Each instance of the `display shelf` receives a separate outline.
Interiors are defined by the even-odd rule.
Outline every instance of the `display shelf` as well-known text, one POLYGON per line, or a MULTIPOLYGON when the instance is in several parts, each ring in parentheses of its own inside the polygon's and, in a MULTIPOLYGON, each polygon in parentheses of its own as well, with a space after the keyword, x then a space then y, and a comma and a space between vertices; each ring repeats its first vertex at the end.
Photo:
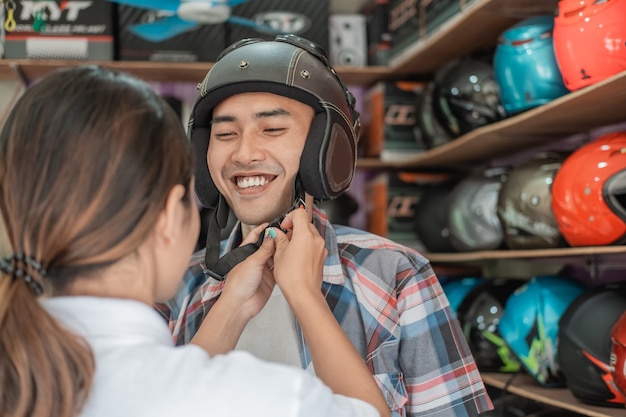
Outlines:
POLYGON ((456 58, 483 48, 496 46, 498 36, 502 31, 528 16, 546 13, 552 14, 556 8, 557 0, 474 0, 466 3, 461 12, 449 20, 431 34, 424 37, 391 58, 389 62, 389 67, 392 73, 412 75, 432 73, 450 61, 456 58))
POLYGON ((513 250, 504 249, 502 250, 495 250, 453 253, 426 253, 424 254, 432 263, 458 263, 480 261, 508 259, 548 259, 558 260, 571 257, 600 256, 618 258, 623 259, 626 265, 626 246, 602 246, 580 247, 574 247, 543 249, 513 250))
POLYGON ((566 388, 546 388, 541 386, 528 375, 516 375, 512 383, 508 386, 507 384, 513 375, 502 373, 482 373, 481 375, 485 384, 500 389, 506 388, 507 392, 566 410, 590 417, 625 417, 626 411, 623 407, 608 407, 589 405, 579 400, 566 388))
POLYGON ((474 130, 450 142, 436 148, 401 159, 386 161, 363 159, 359 162, 362 166, 397 168, 458 168, 464 165, 470 167, 496 157, 513 153, 560 140, 570 135, 609 125, 626 121, 626 70, 598 83, 567 94, 544 105, 503 120, 474 130))
MULTIPOLYGON (((0 79, 11 79, 20 78, 26 82, 38 79, 55 70, 61 68, 89 64, 98 65, 127 72, 146 80, 152 81, 191 82, 196 83, 201 82, 213 63, 205 62, 175 63, 171 62, 133 61, 75 61, 53 60, 17 60, 6 59, 0 61, 0 79)), ((345 83, 349 85, 369 85, 380 79, 389 78, 391 73, 387 67, 381 66, 370 66, 368 67, 337 67, 337 72, 345 83)))

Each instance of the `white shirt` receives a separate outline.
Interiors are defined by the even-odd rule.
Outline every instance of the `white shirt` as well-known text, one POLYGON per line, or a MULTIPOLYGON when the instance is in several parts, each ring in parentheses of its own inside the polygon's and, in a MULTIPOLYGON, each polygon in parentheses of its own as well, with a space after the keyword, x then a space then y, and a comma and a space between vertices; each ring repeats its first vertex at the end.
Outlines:
POLYGON ((45 308, 69 328, 84 337, 93 349, 96 367, 91 393, 80 417, 106 417, 241 416, 269 417, 292 416, 379 416, 374 407, 362 401, 334 394, 320 380, 303 370, 294 367, 264 362, 242 351, 211 357, 200 347, 193 345, 174 347, 165 321, 150 307, 137 301, 91 297, 56 297, 42 301, 45 308))

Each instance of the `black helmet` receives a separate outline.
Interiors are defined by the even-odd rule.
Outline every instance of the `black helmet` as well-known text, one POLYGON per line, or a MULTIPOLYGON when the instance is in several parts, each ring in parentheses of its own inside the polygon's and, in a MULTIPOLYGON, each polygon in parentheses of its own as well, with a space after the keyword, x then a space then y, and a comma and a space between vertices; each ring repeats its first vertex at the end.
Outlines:
POLYGON ((602 286, 587 290, 570 304, 560 319, 559 330, 558 361, 566 381, 567 386, 575 397, 584 402, 591 404, 624 408, 624 397, 615 384, 611 375, 610 360, 612 343, 611 338, 611 332, 613 327, 622 314, 626 311, 626 283, 619 283, 602 286))
POLYGON ((497 214, 502 226, 505 244, 511 249, 535 249, 559 247, 565 245, 565 241, 558 229, 558 225, 552 210, 551 188, 553 180, 564 159, 563 155, 553 152, 534 154, 531 159, 511 168, 499 193, 497 214))
POLYGON ((418 239, 425 247, 430 252, 455 252, 456 250, 450 241, 450 233, 448 227, 449 194, 456 183, 453 181, 448 181, 425 188, 423 194, 414 209, 414 229, 418 239))
POLYGON ((418 97, 416 108, 417 120, 417 127, 420 133, 421 145, 428 149, 432 149, 450 142, 454 138, 441 124, 439 120, 436 116, 433 107, 433 102, 436 85, 433 80, 427 83, 422 92, 418 97))
POLYGON ((463 300, 457 309, 457 315, 479 370, 485 372, 518 372, 521 368, 521 364, 499 333, 498 326, 504 311, 504 307, 508 298, 515 290, 527 281, 522 279, 490 279, 480 286, 473 289, 463 300))
POLYGON ((220 195, 209 173, 206 161, 211 125, 211 116, 215 106, 228 97, 245 92, 268 92, 300 101, 312 107, 315 113, 301 158, 298 177, 305 192, 319 200, 332 199, 346 191, 353 178, 356 162, 356 151, 360 127, 359 115, 354 108, 355 100, 330 65, 325 51, 314 43, 294 35, 279 35, 270 41, 259 39, 245 39, 230 46, 220 55, 199 87, 199 96, 192 110, 188 128, 189 138, 196 150, 196 191, 201 202, 205 207, 216 208, 220 195))
POLYGON ((467 58, 454 61, 444 67, 436 73, 435 78, 436 86, 433 104, 435 111, 442 125, 455 137, 459 136, 479 127, 501 120, 506 116, 504 108, 501 102, 500 89, 496 81, 491 64, 475 58, 467 58))

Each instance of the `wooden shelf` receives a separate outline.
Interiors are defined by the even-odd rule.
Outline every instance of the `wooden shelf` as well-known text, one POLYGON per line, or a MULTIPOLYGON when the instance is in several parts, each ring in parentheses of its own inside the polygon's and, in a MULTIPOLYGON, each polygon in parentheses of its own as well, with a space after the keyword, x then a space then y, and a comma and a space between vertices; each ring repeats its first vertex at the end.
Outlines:
POLYGON ((464 7, 461 12, 446 22, 433 33, 416 42, 390 59, 389 66, 392 73, 413 75, 431 73, 440 68, 451 60, 480 49, 495 46, 499 35, 502 31, 528 16, 540 14, 554 14, 558 0, 473 0, 464 7))
POLYGON ((570 135, 587 131, 594 128, 618 123, 626 121, 626 70, 615 76, 577 91, 569 93, 549 103, 495 123, 476 129, 439 147, 401 159, 382 161, 374 159, 362 159, 359 164, 372 167, 405 168, 458 169, 464 165, 481 164, 491 158, 513 153, 560 140, 570 135))
MULTIPOLYGON (((435 32, 418 41, 413 45, 392 58, 388 66, 346 67, 336 67, 337 71, 346 84, 367 86, 384 79, 396 79, 432 73, 450 60, 481 48, 495 45, 498 35, 506 28, 530 14, 552 13, 558 0, 473 0, 457 15, 444 24, 435 32)), ((173 81, 197 83, 202 80, 212 64, 207 62, 164 62, 142 61, 90 61, 87 63, 100 65, 125 71, 150 81, 173 81)), ((86 61, 7 59, 0 61, 0 79, 14 79, 18 70, 24 80, 29 81, 37 79, 58 68, 86 64, 86 61)))
POLYGON ((571 257, 597 256, 616 257, 626 260, 626 246, 594 246, 592 247, 573 247, 548 249, 518 250, 497 250, 451 253, 425 253, 424 256, 434 263, 458 263, 490 260, 511 259, 547 259, 558 260, 571 257))
MULTIPOLYGON (((125 71, 148 81, 177 82, 186 82, 197 83, 201 82, 213 64, 208 62, 194 62, 184 63, 137 61, 83 61, 7 59, 0 61, 0 79, 8 80, 17 78, 21 78, 27 82, 40 78, 57 69, 86 64, 91 64, 125 71)), ((391 76, 388 68, 383 66, 372 66, 370 67, 338 67, 337 71, 345 83, 349 85, 368 85, 391 76)))
MULTIPOLYGON (((511 384, 506 388, 507 392, 527 398, 549 405, 580 414, 592 417, 624 417, 626 413, 623 407, 614 408, 610 407, 595 406, 584 403, 576 398, 568 388, 544 388, 537 383, 528 375, 517 375, 511 384)), ((495 373, 482 373, 481 375, 485 384, 500 389, 504 389, 513 374, 495 373)))

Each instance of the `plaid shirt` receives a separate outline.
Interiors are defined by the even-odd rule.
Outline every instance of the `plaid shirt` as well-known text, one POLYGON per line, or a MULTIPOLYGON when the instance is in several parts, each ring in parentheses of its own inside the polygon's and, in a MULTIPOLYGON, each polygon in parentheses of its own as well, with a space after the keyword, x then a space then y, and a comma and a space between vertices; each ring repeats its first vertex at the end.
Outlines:
MULTIPOLYGON (((472 417, 492 408, 492 404, 458 322, 429 262, 416 251, 370 233, 348 227, 331 225, 321 212, 315 209, 313 222, 325 240, 328 256, 325 262, 322 290, 334 315, 370 368, 395 416, 472 417)), ((204 273, 204 250, 194 255, 176 296, 165 305, 158 305, 157 309, 168 319, 175 343, 180 344, 188 343, 194 335, 208 311, 219 297, 224 283, 210 277, 204 273)), ((236 226, 229 239, 222 243, 223 250, 234 247, 242 238, 236 226)), ((303 368, 308 368, 311 362, 305 342, 301 342, 300 350, 303 368)))

